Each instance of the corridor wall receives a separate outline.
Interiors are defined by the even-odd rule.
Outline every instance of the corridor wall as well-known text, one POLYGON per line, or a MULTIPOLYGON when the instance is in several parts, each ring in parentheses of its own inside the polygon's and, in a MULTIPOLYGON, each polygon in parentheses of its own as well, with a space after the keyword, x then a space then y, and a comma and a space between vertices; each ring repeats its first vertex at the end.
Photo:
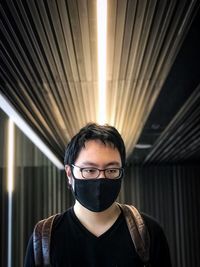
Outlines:
POLYGON ((7 251, 7 234, 6 236, 7 230, 7 219, 6 215, 7 211, 7 197, 6 186, 6 182, 5 175, 6 177, 5 169, 6 159, 5 161, 6 153, 6 147, 4 144, 6 137, 7 121, 8 123, 7 116, 0 110, 0 150, 1 148, 0 157, 0 266, 7 266, 3 264, 5 263, 3 255, 5 255, 7 251))
MULTIPOLYGON (((37 221, 46 217, 52 214, 64 211, 67 207, 71 206, 72 199, 70 191, 67 188, 67 182, 64 171, 57 169, 23 133, 15 126, 15 130, 14 179, 14 188, 12 198, 12 253, 11 257, 12 267, 22 267, 26 248, 29 238, 37 221)), ((0 266, 7 266, 8 238, 8 203, 7 180, 7 132, 8 118, 0 109, 0 145, 1 149, 0 162, 0 217, 1 221, 0 226, 0 266)))
POLYGON ((152 216, 161 224, 166 234, 170 248, 173 267, 193 267, 200 266, 200 194, 200 166, 196 164, 184 164, 180 165, 162 165, 136 166, 132 165, 128 166, 120 196, 120 201, 126 203, 135 205, 139 210, 152 216))

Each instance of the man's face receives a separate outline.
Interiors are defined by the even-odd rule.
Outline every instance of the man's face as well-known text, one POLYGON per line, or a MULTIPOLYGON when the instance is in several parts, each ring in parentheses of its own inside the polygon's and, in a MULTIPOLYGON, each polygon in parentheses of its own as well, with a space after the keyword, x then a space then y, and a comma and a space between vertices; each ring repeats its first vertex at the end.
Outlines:
MULTIPOLYGON (((85 143, 85 147, 82 148, 74 164, 82 168, 90 167, 99 168, 97 169, 116 168, 120 168, 122 165, 120 154, 117 148, 115 148, 109 145, 106 145, 99 140, 90 140, 85 143)), ((69 181, 70 185, 72 182, 72 176, 70 166, 67 165, 65 168, 69 181)), ((76 170, 74 174, 76 178, 82 179, 81 172, 77 170, 76 170)), ((99 177, 97 178, 105 178, 103 172, 101 172, 99 177)))

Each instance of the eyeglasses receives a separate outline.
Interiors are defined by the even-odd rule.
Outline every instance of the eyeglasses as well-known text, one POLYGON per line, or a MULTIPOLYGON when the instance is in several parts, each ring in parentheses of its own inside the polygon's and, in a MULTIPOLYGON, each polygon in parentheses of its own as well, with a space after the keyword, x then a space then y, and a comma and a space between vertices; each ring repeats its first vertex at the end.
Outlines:
POLYGON ((81 168, 81 167, 72 164, 70 165, 74 168, 78 168, 80 171, 83 178, 88 179, 94 179, 98 178, 101 172, 105 172, 104 173, 105 178, 112 179, 118 179, 122 177, 124 170, 123 168, 113 168, 101 169, 90 167, 81 168))

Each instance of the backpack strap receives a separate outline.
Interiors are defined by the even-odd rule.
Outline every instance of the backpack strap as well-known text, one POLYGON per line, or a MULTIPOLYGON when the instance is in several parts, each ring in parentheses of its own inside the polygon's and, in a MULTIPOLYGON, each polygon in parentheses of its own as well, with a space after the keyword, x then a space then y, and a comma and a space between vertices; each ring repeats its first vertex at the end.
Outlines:
POLYGON ((36 225, 33 232, 33 246, 34 254, 35 266, 50 266, 50 250, 51 232, 53 224, 53 223, 55 219, 59 214, 55 214, 55 215, 49 217, 49 218, 39 221, 36 225))
POLYGON ((135 247, 137 253, 142 261, 145 265, 143 266, 150 266, 148 262, 149 262, 150 258, 150 251, 149 253, 150 247, 150 239, 148 231, 142 218, 139 212, 134 206, 130 205, 121 204, 117 203, 121 208, 124 214, 127 224, 131 237, 135 247))

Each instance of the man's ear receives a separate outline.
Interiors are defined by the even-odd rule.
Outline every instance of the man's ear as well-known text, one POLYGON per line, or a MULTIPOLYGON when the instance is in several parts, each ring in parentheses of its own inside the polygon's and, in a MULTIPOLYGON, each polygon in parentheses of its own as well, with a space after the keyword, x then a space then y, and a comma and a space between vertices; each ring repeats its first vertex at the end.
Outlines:
POLYGON ((68 180, 69 185, 73 184, 72 183, 72 175, 70 165, 65 165, 65 170, 68 180))

